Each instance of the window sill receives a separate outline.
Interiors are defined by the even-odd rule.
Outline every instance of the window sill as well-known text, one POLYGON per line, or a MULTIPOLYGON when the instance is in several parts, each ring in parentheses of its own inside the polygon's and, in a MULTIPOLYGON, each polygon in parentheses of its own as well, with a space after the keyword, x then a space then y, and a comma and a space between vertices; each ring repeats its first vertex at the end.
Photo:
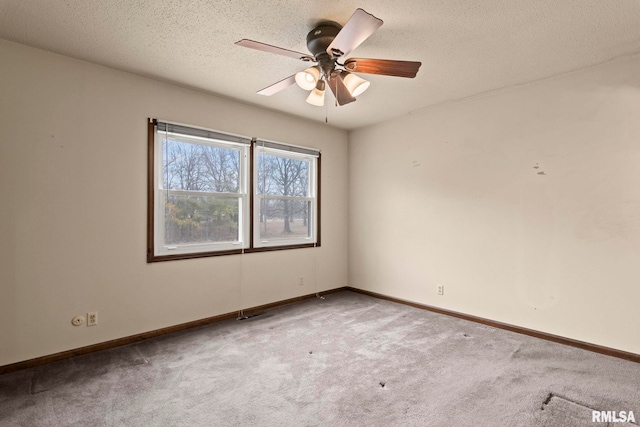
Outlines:
POLYGON ((210 257, 242 254, 284 250, 320 247, 320 244, 308 243, 303 244, 299 244, 276 246, 271 246, 255 248, 239 249, 221 251, 189 253, 170 255, 158 255, 148 254, 147 259, 147 263, 151 263, 187 259, 205 258, 210 257))

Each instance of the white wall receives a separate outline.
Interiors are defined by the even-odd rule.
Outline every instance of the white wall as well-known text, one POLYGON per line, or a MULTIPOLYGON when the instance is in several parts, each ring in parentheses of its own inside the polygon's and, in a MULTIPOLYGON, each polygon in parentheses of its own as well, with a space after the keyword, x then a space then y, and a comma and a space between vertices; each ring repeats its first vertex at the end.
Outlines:
POLYGON ((640 57, 633 57, 540 82, 421 111, 398 119, 349 133, 349 173, 350 193, 349 216, 349 282, 351 286, 640 354, 638 327, 640 304, 640 57), (436 296, 436 284, 445 284, 445 296, 436 296))
POLYGON ((250 307, 347 285, 347 133, 327 126, 241 104, 177 86, 72 59, 0 40, 0 299, 0 366, 28 359, 250 307), (146 148, 148 116, 322 149, 322 248, 317 248, 146 264, 146 148), (74 315, 99 310, 98 327, 73 327, 70 322, 74 315), (300 275, 305 276, 305 286, 298 285, 300 275))

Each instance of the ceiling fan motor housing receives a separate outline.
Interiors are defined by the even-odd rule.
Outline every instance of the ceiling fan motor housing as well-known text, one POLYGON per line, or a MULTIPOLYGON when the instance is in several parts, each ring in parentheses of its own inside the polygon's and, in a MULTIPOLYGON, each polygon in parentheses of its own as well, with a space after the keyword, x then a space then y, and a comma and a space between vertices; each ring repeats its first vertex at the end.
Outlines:
POLYGON ((342 28, 338 23, 328 21, 320 24, 308 33, 306 40, 307 40, 307 47, 317 60, 319 55, 326 54, 326 50, 342 28))

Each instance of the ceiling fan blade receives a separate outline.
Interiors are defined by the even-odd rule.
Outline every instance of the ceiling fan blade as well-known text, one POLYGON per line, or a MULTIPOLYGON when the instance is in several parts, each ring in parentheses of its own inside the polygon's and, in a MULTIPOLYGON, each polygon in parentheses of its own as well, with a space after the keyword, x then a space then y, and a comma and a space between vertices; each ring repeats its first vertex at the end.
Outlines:
POLYGON ((356 97, 353 97, 339 76, 339 72, 335 72, 331 74, 331 78, 327 80, 327 83, 331 89, 337 101, 340 106, 356 101, 356 97))
POLYGON ((350 58, 344 62, 344 67, 347 71, 361 73, 375 74, 400 77, 413 78, 415 77, 421 65, 421 62, 376 59, 354 58, 350 58))
POLYGON ((294 84, 295 82, 295 75, 292 75, 276 83, 264 88, 256 93, 265 96, 270 96, 294 84))
POLYGON ((340 31, 325 51, 332 57, 338 57, 346 55, 358 46, 378 29, 383 23, 383 21, 368 13, 362 9, 357 9, 340 31))
POLYGON ((253 49, 270 53, 277 54, 305 61, 313 61, 314 59, 312 56, 299 52, 286 49, 255 41, 246 39, 243 39, 235 43, 236 45, 253 49))

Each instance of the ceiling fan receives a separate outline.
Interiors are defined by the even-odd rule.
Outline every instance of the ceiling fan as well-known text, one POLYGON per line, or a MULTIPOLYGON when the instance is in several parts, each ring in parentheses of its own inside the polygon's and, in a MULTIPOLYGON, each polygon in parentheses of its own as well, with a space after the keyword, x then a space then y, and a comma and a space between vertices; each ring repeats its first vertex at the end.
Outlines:
POLYGON ((303 89, 311 91, 306 102, 313 105, 324 106, 325 85, 328 85, 335 97, 338 105, 344 105, 356 101, 356 97, 365 91, 369 86, 370 82, 358 76, 353 72, 410 78, 415 77, 422 62, 358 58, 343 59, 377 30, 384 22, 362 9, 357 9, 344 26, 332 21, 323 21, 307 34, 307 47, 312 55, 294 51, 247 39, 243 39, 235 43, 240 46, 285 56, 317 64, 256 92, 261 95, 270 96, 296 83, 303 89))

